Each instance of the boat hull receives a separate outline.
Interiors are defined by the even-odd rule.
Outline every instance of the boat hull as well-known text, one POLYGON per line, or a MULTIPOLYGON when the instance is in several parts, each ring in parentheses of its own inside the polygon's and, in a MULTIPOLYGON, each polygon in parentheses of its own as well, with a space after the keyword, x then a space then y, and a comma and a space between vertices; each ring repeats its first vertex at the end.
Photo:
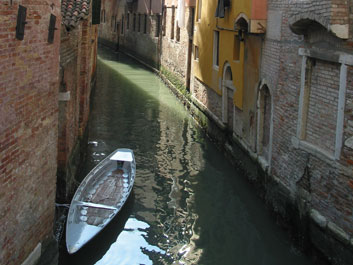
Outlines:
POLYGON ((75 253, 100 232, 117 214, 122 208, 131 192, 134 183, 136 167, 133 151, 129 149, 117 149, 100 163, 87 175, 78 188, 72 200, 69 211, 66 227, 66 244, 68 252, 71 254, 75 253))

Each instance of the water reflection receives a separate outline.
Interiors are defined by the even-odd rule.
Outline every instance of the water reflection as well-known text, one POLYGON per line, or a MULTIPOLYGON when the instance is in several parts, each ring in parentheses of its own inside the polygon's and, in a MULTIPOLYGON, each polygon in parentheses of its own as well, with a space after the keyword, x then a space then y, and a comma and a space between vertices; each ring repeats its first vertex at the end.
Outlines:
POLYGON ((89 140, 86 173, 105 157, 119 146, 134 149, 137 166, 137 173, 133 192, 134 198, 99 238, 79 251, 76 256, 68 256, 63 249, 60 259, 60 264, 198 264, 226 265, 228 264, 255 265, 309 264, 306 258, 296 250, 267 213, 262 202, 258 199, 240 173, 232 167, 222 154, 205 136, 182 106, 154 74, 125 56, 113 54, 105 50, 101 50, 98 65, 98 79, 89 126, 89 140))
POLYGON ((165 252, 159 248, 155 246, 151 246, 145 239, 148 235, 147 230, 150 226, 146 223, 138 220, 134 218, 130 218, 125 225, 124 231, 120 234, 115 243, 113 243, 105 255, 101 260, 96 263, 96 265, 112 265, 119 264, 123 265, 140 264, 153 264, 152 260, 148 259, 150 257, 143 252, 153 252, 157 255, 160 254, 164 256, 165 252))

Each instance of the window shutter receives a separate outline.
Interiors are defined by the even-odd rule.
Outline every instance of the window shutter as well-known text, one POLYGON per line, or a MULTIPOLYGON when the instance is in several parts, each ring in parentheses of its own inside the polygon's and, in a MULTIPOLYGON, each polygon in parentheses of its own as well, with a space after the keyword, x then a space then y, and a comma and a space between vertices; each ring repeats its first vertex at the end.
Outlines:
POLYGON ((225 9, 230 7, 230 0, 218 0, 217 8, 216 10, 215 17, 222 18, 224 18, 225 14, 225 9))
POLYGON ((24 38, 25 24, 27 24, 26 19, 26 12, 27 8, 21 5, 19 5, 18 12, 17 20, 16 31, 16 38, 19 40, 23 40, 24 38))
POLYGON ((55 28, 56 20, 56 16, 52 14, 51 13, 49 25, 48 39, 48 43, 52 43, 54 42, 54 38, 55 30, 57 30, 57 28, 55 28))

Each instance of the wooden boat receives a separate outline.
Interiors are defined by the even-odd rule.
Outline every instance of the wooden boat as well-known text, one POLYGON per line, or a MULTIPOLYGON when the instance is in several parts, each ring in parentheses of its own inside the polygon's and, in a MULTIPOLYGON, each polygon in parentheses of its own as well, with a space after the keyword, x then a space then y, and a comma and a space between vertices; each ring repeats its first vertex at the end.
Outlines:
POLYGON ((93 169, 88 174, 81 183, 72 199, 67 219, 66 228, 66 243, 67 249, 70 254, 75 253, 96 235, 113 219, 123 206, 131 192, 134 183, 136 167, 133 151, 129 149, 117 149, 102 161, 93 169))

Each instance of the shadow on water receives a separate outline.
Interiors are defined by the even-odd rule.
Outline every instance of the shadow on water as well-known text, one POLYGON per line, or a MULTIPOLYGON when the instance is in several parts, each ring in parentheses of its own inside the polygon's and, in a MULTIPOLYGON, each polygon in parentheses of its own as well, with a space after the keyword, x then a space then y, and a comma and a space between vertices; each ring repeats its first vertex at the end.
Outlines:
POLYGON ((310 263, 291 243, 284 233, 276 226, 274 221, 265 209, 264 204, 256 195, 246 180, 211 142, 184 109, 182 105, 160 81, 155 74, 126 56, 101 49, 99 55, 97 83, 89 124, 89 141, 87 158, 85 167, 87 172, 118 147, 126 147, 134 150, 137 166, 133 200, 129 200, 127 204, 105 231, 76 254, 71 256, 62 251, 59 264, 115 264, 120 265, 151 264, 274 265, 306 265, 310 263))

